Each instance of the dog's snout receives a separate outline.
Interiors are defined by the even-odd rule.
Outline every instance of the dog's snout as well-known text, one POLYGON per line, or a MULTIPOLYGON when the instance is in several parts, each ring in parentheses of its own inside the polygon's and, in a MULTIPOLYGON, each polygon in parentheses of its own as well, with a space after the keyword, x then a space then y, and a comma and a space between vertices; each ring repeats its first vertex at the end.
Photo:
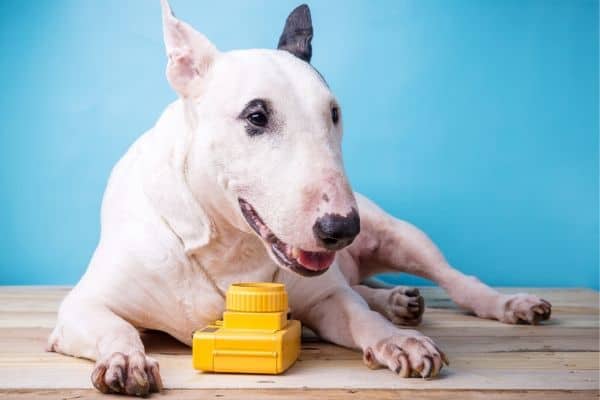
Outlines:
POLYGON ((327 214, 317 219, 313 227, 313 231, 317 240, 321 245, 329 250, 338 250, 351 244, 360 231, 360 219, 358 214, 354 208, 350 213, 345 216, 337 214, 327 214))

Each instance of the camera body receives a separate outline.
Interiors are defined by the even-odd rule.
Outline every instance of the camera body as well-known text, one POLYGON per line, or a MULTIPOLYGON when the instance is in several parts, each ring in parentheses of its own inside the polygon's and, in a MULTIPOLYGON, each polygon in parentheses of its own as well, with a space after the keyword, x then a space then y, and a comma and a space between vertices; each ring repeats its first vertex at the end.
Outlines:
POLYGON ((297 359, 300 351, 301 325, 299 321, 288 319, 288 303, 284 285, 277 283, 241 283, 231 285, 226 294, 226 311, 222 314, 224 318, 193 333, 193 368, 207 372, 247 373, 264 374, 279 374, 288 369, 297 359))

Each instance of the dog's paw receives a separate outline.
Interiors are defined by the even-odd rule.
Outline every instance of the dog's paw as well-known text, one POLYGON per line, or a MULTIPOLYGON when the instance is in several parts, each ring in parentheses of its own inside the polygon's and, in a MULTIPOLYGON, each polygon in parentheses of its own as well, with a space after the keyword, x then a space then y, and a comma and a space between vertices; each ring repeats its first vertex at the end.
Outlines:
POLYGON ((400 286, 391 289, 384 312, 386 317, 395 324, 413 326, 417 325, 421 322, 423 313, 425 309, 424 300, 417 288, 412 288, 400 286))
POLYGON ((369 368, 387 367, 404 378, 413 377, 419 377, 428 378, 437 376, 442 368, 444 363, 448 365, 448 361, 445 355, 430 338, 422 335, 418 332, 414 331, 414 335, 412 334, 406 336, 400 335, 387 338, 368 348, 363 353, 363 360, 369 368))
POLYGON ((141 352, 136 352, 128 355, 118 352, 116 352, 106 358, 98 361, 95 366, 91 376, 92 383, 97 389, 103 393, 118 393, 139 396, 146 396, 150 393, 155 392, 160 392, 162 388, 162 383, 159 371, 159 366, 157 361, 141 352))
POLYGON ((515 294, 511 295, 505 295, 501 298, 503 310, 502 316, 500 319, 501 322, 512 324, 523 323, 531 324, 535 325, 542 321, 549 319, 551 314, 551 304, 547 301, 536 296, 527 294, 515 294))

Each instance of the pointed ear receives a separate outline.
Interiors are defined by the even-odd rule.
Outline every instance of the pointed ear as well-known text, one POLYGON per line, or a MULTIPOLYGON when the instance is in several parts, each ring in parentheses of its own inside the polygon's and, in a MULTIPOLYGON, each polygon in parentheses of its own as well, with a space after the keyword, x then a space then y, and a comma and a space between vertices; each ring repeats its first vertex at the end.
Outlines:
POLYGON ((166 72, 167 78, 174 90, 182 97, 194 97, 200 94, 202 87, 202 80, 218 54, 218 50, 205 36, 195 30, 188 24, 176 18, 172 12, 167 0, 161 0, 164 39, 168 61, 166 72))
POLYGON ((313 35, 313 31, 310 10, 306 4, 302 4, 293 10, 287 18, 284 28, 279 40, 278 49, 287 51, 309 63, 312 55, 312 48, 311 43, 313 35))

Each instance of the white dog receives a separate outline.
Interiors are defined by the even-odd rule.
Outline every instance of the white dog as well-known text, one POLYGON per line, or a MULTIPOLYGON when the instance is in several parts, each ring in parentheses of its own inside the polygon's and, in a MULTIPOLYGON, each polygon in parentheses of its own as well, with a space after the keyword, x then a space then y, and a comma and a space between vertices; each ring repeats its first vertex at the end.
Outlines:
POLYGON ((373 288, 360 284, 371 275, 385 271, 402 271, 427 278, 440 284, 457 304, 479 316, 509 323, 536 323, 549 317, 551 306, 547 301, 528 294, 504 295, 450 267, 430 239, 414 226, 391 217, 361 195, 352 192, 345 173, 341 155, 342 111, 321 75, 310 65, 312 28, 308 6, 297 7, 288 18, 277 50, 250 50, 219 52, 207 38, 176 18, 163 0, 163 27, 168 60, 166 76, 180 98, 167 108, 154 127, 138 139, 113 169, 103 200, 101 238, 84 277, 61 304, 57 324, 48 341, 49 350, 97 361, 91 379, 99 391, 143 395, 162 389, 157 361, 145 355, 138 329, 159 329, 190 345, 192 332, 219 318, 224 308, 224 291, 233 282, 277 280, 287 285, 292 315, 330 342, 361 350, 368 367, 385 366, 404 377, 438 375, 446 357, 433 341, 417 331, 396 326, 418 324, 425 306, 416 288, 373 288))

